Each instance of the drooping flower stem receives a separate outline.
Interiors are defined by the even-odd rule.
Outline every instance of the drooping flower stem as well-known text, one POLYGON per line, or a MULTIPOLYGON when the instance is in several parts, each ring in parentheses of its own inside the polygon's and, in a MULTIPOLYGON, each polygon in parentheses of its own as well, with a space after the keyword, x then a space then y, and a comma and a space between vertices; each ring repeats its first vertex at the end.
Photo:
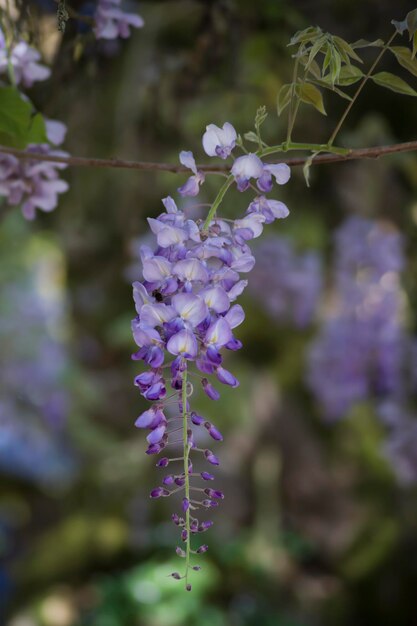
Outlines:
MULTIPOLYGON (((183 430, 183 447, 185 488, 185 497, 189 503, 190 497, 189 470, 189 456, 190 446, 188 441, 187 400, 187 365, 185 361, 185 368, 182 374, 182 408, 183 430)), ((188 584, 188 572, 190 564, 190 509, 189 505, 185 513, 185 528, 187 535, 186 537, 185 548, 186 555, 185 560, 185 583, 186 589, 188 584)))
POLYGON ((203 226, 203 230, 206 231, 208 228, 211 222, 214 218, 216 214, 217 209, 220 205, 227 191, 233 182, 234 180, 234 176, 230 175, 220 189, 213 203, 205 221, 203 226))

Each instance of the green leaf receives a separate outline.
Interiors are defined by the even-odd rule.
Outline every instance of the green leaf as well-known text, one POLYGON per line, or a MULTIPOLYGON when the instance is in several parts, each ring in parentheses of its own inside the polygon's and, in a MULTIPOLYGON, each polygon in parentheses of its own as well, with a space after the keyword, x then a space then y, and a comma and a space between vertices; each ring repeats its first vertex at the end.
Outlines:
POLYGON ((329 90, 337 94, 343 98, 349 100, 347 101, 352 101, 352 98, 347 94, 330 83, 320 79, 309 79, 310 82, 324 88, 329 90))
POLYGON ((258 130, 259 129, 266 119, 268 114, 266 110, 266 106, 264 105, 258 108, 256 113, 255 120, 255 126, 258 130))
POLYGON ((336 84, 343 86, 349 86, 359 81, 365 75, 358 67, 351 65, 342 67, 339 74, 339 78, 336 84))
POLYGON ((324 75, 330 63, 331 58, 333 50, 332 46, 330 45, 329 45, 326 52, 322 67, 322 75, 324 75))
POLYGON ((45 123, 41 114, 32 115, 32 106, 29 101, 23 99, 19 91, 13 87, 0 87, 0 142, 4 145, 19 148, 24 148, 30 143, 43 143, 47 142, 45 123))
POLYGON ((333 84, 337 83, 339 78, 342 65, 341 64, 341 58, 339 53, 335 50, 334 49, 334 53, 332 55, 330 62, 330 75, 332 84, 333 84))
MULTIPOLYGON (((362 59, 357 55, 351 45, 343 39, 337 36, 333 36, 333 40, 341 52, 343 51, 349 57, 355 60, 360 63, 363 63, 362 59)), ((348 60, 348 65, 349 63, 349 58, 348 60)))
POLYGON ((415 32, 413 36, 413 42, 412 55, 412 59, 414 59, 416 55, 417 51, 417 32, 415 32))
POLYGON ((417 96, 417 93, 410 85, 400 78, 390 73, 386 72, 381 72, 370 77, 376 84, 389 89, 393 91, 404 95, 417 96))
POLYGON ((279 116, 288 105, 291 99, 293 84, 292 83, 288 84, 284 84, 281 88, 278 94, 277 101, 277 112, 279 116))
POLYGON ((395 55, 395 56, 399 64, 402 66, 415 76, 417 76, 417 60, 413 58, 412 54, 409 48, 402 46, 393 46, 388 49, 395 55))
POLYGON ((293 35, 288 45, 294 45, 298 43, 302 43, 311 42, 315 40, 318 35, 319 37, 322 33, 322 30, 318 27, 309 27, 303 31, 299 31, 293 35))
POLYGON ((315 107, 322 114, 326 115, 326 113, 323 102, 322 94, 317 87, 310 83, 301 83, 296 86, 296 93, 302 102, 309 104, 315 107))
POLYGON ((31 114, 32 108, 28 101, 23 100, 18 90, 13 87, 2 87, 0 90, 0 131, 10 138, 8 145, 13 145, 16 147, 24 147, 26 138, 31 122, 31 114))
POLYGON ((411 40, 416 32, 417 30, 417 9, 414 9, 407 14, 406 19, 407 28, 409 33, 409 39, 411 40))
POLYGON ((317 40, 310 49, 309 54, 308 60, 305 67, 305 70, 308 71, 310 66, 312 63, 314 59, 321 50, 322 49, 325 42, 325 36, 321 36, 317 40))
POLYGON ((356 49, 356 48, 375 47, 383 47, 384 43, 384 41, 380 39, 375 40, 371 42, 367 40, 363 39, 359 39, 359 40, 355 42, 350 44, 351 48, 356 49))
POLYGON ((244 134, 244 138, 248 141, 258 144, 259 143, 259 139, 256 133, 252 131, 250 131, 244 134))
POLYGON ((303 173, 307 188, 308 187, 310 187, 310 169, 314 159, 316 155, 317 156, 318 152, 314 152, 313 154, 309 156, 303 166, 303 173))
POLYGON ((43 117, 39 112, 32 118, 28 134, 26 140, 27 143, 47 143, 48 141, 46 131, 45 121, 43 117))

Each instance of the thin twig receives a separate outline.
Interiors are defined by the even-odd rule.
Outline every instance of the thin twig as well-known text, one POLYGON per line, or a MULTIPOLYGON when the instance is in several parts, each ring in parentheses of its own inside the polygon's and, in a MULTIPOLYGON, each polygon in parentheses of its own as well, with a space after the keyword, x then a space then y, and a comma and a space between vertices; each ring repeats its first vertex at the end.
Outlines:
MULTIPOLYGON (((186 167, 174 164, 124 160, 114 158, 110 159, 90 158, 71 156, 66 157, 47 155, 40 153, 26 151, 0 145, 0 153, 10 154, 19 159, 31 160, 55 163, 62 163, 74 167, 84 167, 129 169, 134 170, 179 173, 190 173, 186 167)), ((370 159, 397 153, 417 151, 417 140, 402 143, 349 150, 346 155, 332 154, 322 154, 316 157, 314 161, 315 165, 362 159, 370 159)), ((223 174, 230 170, 230 166, 226 164, 212 165, 198 165, 198 169, 208 173, 223 174)), ((294 158, 285 157, 274 162, 286 163, 291 166, 303 166, 307 159, 306 157, 294 158)))

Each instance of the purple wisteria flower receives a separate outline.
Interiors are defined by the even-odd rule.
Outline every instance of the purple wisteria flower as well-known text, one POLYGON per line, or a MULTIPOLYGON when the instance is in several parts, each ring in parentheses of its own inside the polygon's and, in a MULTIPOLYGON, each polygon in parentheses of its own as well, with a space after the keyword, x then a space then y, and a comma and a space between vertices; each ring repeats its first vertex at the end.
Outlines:
POLYGON ((94 16, 95 22, 93 30, 97 39, 102 39, 111 40, 119 37, 127 39, 130 35, 130 27, 139 28, 144 27, 144 21, 142 17, 133 13, 126 13, 120 8, 121 0, 98 0, 96 11, 94 16))
POLYGON ((402 389, 405 351, 407 342, 403 319, 403 308, 404 298, 400 283, 399 273, 403 266, 403 241, 397 231, 391 225, 351 216, 336 233, 336 264, 332 305, 327 312, 321 332, 311 346, 308 362, 308 382, 329 419, 343 417, 356 402, 372 397, 385 398, 400 394, 402 389))
POLYGON ((269 193, 273 188, 273 176, 277 183, 281 185, 287 183, 290 177, 290 169, 288 165, 283 163, 277 164, 267 164, 266 166, 256 154, 252 153, 237 158, 234 162, 230 173, 235 177, 237 185, 238 191, 245 191, 250 185, 250 180, 255 178, 257 186, 262 193, 269 193))
MULTIPOLYGON (((306 327, 314 318, 322 292, 322 269, 320 259, 317 253, 311 251, 301 254, 297 254, 290 240, 278 235, 269 235, 257 245, 254 251, 256 263, 249 289, 258 302, 262 303, 267 311, 274 319, 287 323, 291 323, 300 328, 306 327)), ((249 206, 249 211, 253 210, 251 205, 266 206, 261 211, 269 212, 269 206, 273 203, 278 205, 274 215, 285 217, 289 211, 282 202, 268 200, 263 196, 249 206)))
MULTIPOLYGON (((167 497, 177 492, 181 495, 182 513, 172 515, 173 522, 180 528, 185 550, 177 547, 177 554, 186 558, 185 576, 172 573, 174 579, 184 578, 186 589, 192 589, 187 580, 191 553, 200 554, 208 550, 205 544, 192 550, 190 538, 211 528, 212 522, 196 516, 218 505, 224 494, 218 490, 199 486, 199 481, 213 480, 213 475, 205 470, 194 471, 193 466, 196 460, 216 467, 220 460, 205 444, 207 437, 220 442, 224 436, 213 423, 191 410, 190 399, 194 384, 200 379, 201 388, 211 400, 219 400, 220 393, 216 383, 236 388, 240 382, 224 365, 224 352, 240 350, 242 344, 234 333, 245 317, 242 307, 234 302, 248 284, 243 276, 251 271, 256 262, 247 243, 262 233, 264 225, 289 214, 283 203, 256 196, 241 219, 227 220, 213 214, 204 221, 190 219, 170 196, 162 200, 166 211, 154 219, 148 218, 150 228, 156 239, 156 246, 143 245, 140 251, 142 266, 142 279, 133 283, 133 293, 137 316, 132 322, 133 337, 139 349, 131 358, 143 361, 149 368, 134 379, 141 393, 153 405, 138 417, 135 426, 149 430, 147 454, 153 455, 179 445, 181 452, 172 457, 164 456, 156 465, 162 469, 172 464, 177 468, 162 478, 161 485, 152 490, 151 498, 167 497)), ((227 122, 222 129, 209 124, 203 139, 203 146, 208 154, 224 158, 234 146, 236 131, 227 122)), ((178 190, 181 196, 196 196, 205 175, 198 171, 192 153, 184 151, 180 155, 181 162, 192 170, 193 176, 178 190)), ((258 177, 277 176, 281 185, 289 178, 289 168, 278 165, 268 166, 261 163, 262 171, 258 177)))
POLYGON ((179 156, 181 164, 188 168, 192 171, 193 175, 187 180, 185 184, 178 188, 178 191, 182 197, 190 196, 192 197, 198 195, 200 186, 205 180, 205 175, 203 171, 198 171, 194 157, 192 151, 182 151, 179 156))
MULTIPOLYGON (((26 219, 31 220, 35 218, 36 208, 45 212, 50 212, 58 205, 58 195, 68 190, 69 186, 67 182, 59 178, 59 170, 67 168, 67 164, 28 159, 20 160, 11 155, 0 154, 0 196, 5 197, 10 206, 21 206, 22 212, 26 219)), ((58 121, 50 120, 46 122, 47 137, 53 143, 58 144, 64 139, 66 131, 65 125, 58 121)), ((40 153, 53 156, 67 156, 66 152, 54 149, 48 144, 30 144, 26 150, 30 152, 40 153)))
POLYGON ((41 56, 39 52, 21 39, 8 50, 6 44, 4 36, 0 28, 0 74, 11 72, 13 73, 13 82, 17 85, 21 85, 26 88, 30 88, 34 82, 46 80, 50 75, 50 69, 40 63, 41 56))
POLYGON ((223 159, 225 159, 229 156, 236 145, 237 135, 236 131, 230 123, 226 122, 221 129, 213 124, 208 125, 202 139, 203 147, 207 155, 212 156, 218 156, 223 159))

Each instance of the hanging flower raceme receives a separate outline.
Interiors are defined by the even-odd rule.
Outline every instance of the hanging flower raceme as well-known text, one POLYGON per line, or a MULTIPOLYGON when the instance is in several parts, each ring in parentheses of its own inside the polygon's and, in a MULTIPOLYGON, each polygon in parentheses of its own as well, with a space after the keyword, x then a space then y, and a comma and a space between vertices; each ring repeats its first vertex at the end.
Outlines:
POLYGON ((308 381, 313 392, 321 404, 328 418, 332 419, 343 417, 356 402, 370 397, 389 398, 401 394, 407 341, 403 319, 404 297, 400 282, 400 271, 403 266, 403 241, 398 232, 388 224, 353 216, 348 219, 336 233, 336 267, 334 279, 333 309, 327 313, 322 330, 311 346, 308 365, 308 381))
MULTIPOLYGON (((0 196, 4 196, 10 206, 21 206, 22 212, 26 219, 31 220, 35 218, 36 209, 48 212, 52 211, 58 204, 58 195, 68 190, 68 183, 59 178, 59 170, 66 168, 66 164, 28 159, 20 160, 9 154, 0 154, 0 196)), ((47 137, 51 144, 58 145, 64 140, 66 129, 65 124, 50 119, 46 124, 47 137)), ((67 156, 66 152, 54 149, 50 144, 31 144, 26 148, 27 152, 41 153, 45 155, 58 156, 67 156)))
MULTIPOLYGON (((177 547, 177 553, 185 559, 185 574, 173 573, 174 579, 184 579, 186 589, 190 590, 189 571, 200 569, 198 565, 191 565, 191 555, 206 552, 207 544, 192 545, 192 538, 208 530, 213 521, 202 518, 201 514, 217 506, 223 498, 223 492, 205 485, 214 479, 209 467, 219 465, 219 459, 205 443, 207 437, 218 443, 223 437, 216 425, 193 410, 190 404, 193 387, 189 378, 197 375, 203 390, 211 400, 219 400, 220 394, 217 383, 235 387, 239 385, 237 378, 224 365, 225 352, 238 350, 243 346, 234 333, 244 319, 244 310, 235 301, 247 285, 247 280, 241 277, 252 269, 255 261, 247 242, 262 234, 264 224, 289 215, 284 204, 262 197, 253 199, 243 218, 232 220, 221 219, 215 212, 218 203, 217 198, 205 221, 190 219, 171 197, 164 198, 165 212, 155 219, 148 218, 150 228, 156 239, 155 247, 141 246, 142 279, 132 284, 137 316, 132 323, 133 336, 139 349, 131 358, 143 361, 149 368, 135 378, 135 384, 146 399, 153 403, 136 421, 136 426, 147 430, 147 455, 165 454, 157 463, 158 468, 170 470, 161 479, 160 484, 151 491, 151 498, 164 498, 176 493, 180 495, 182 514, 173 513, 172 520, 179 528, 183 547, 177 547), (180 446, 180 451, 171 455, 166 453, 180 446)), ((203 138, 203 146, 208 154, 225 158, 235 147, 236 132, 230 124, 225 124, 222 129, 210 124, 203 138)), ((180 161, 194 173, 178 191, 183 196, 197 196, 205 175, 198 170, 191 152, 180 153, 180 161)), ((272 165, 274 175, 279 176, 281 184, 290 178, 288 165, 272 165)), ((269 169, 261 163, 264 180, 270 176, 269 169)), ((231 173, 236 177, 235 164, 231 173)))
MULTIPOLYGON (((37 209, 47 212, 52 211, 57 205, 59 195, 69 189, 68 183, 59 177, 59 170, 67 167, 65 163, 50 162, 43 160, 19 159, 3 152, 0 156, 0 196, 5 198, 9 206, 21 206, 22 212, 26 219, 31 220, 35 218, 37 209)), ((5 75, 14 86, 31 87, 34 82, 46 80, 50 75, 50 69, 39 63, 41 56, 39 52, 22 40, 7 47, 5 38, 0 28, 0 74, 5 75)), ((55 149, 63 143, 67 130, 64 123, 54 120, 44 120, 45 124, 46 138, 44 143, 30 143, 26 146, 25 151, 38 154, 63 157, 68 156, 66 152, 55 149)), ((29 100, 25 94, 18 94, 27 107, 29 100)))

